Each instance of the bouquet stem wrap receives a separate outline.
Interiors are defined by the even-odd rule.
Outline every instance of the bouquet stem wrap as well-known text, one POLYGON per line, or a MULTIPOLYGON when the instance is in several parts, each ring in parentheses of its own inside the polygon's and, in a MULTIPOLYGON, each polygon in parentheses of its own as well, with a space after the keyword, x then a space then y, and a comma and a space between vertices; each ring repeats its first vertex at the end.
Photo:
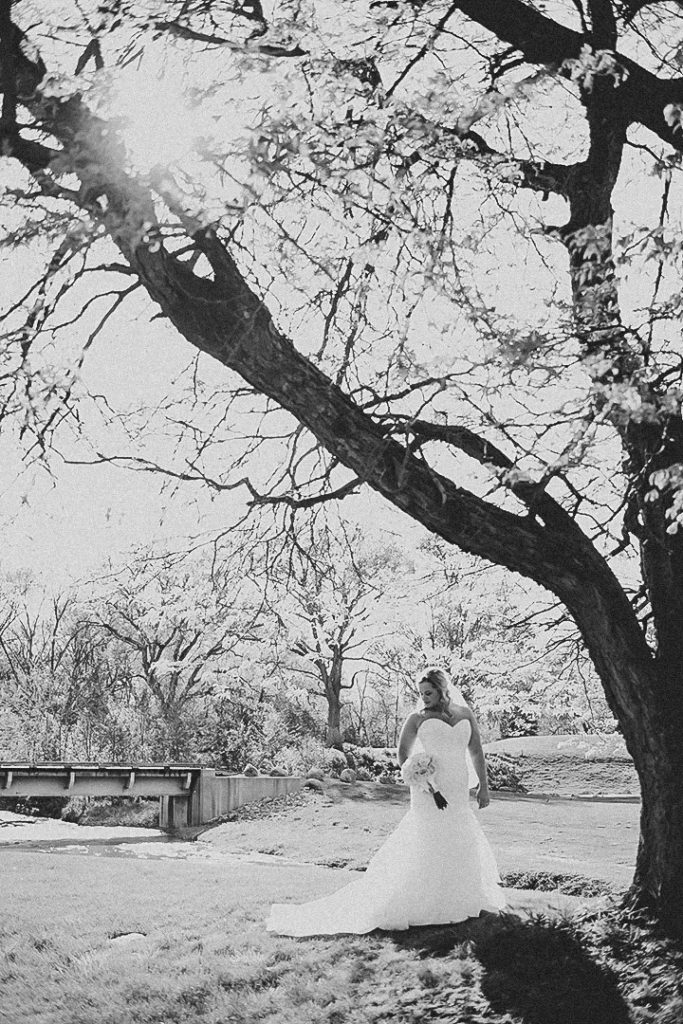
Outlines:
POLYGON ((446 798, 437 790, 435 790, 431 783, 428 783, 429 790, 433 797, 435 803, 438 809, 441 810, 445 809, 448 805, 446 798))
POLYGON ((402 779, 409 785, 414 786, 426 792, 430 792, 438 809, 443 810, 448 806, 448 802, 442 794, 436 789, 432 783, 436 773, 435 765, 430 755, 418 753, 408 758, 404 763, 401 769, 402 779))

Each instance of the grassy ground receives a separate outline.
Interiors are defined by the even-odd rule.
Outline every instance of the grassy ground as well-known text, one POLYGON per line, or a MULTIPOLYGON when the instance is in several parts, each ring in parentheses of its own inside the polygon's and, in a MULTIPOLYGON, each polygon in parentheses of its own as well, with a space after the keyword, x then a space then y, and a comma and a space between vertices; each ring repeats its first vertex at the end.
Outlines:
POLYGON ((485 752, 503 753, 515 756, 521 754, 534 757, 559 754, 587 759, 631 760, 624 741, 620 734, 596 734, 577 733, 516 737, 494 740, 484 744, 485 752))
POLYGON ((433 1021, 466 1024, 679 1024, 683 1020, 682 955, 632 924, 618 923, 608 911, 573 921, 518 913, 498 917, 490 915, 455 926, 411 929, 407 932, 299 940, 268 935, 262 923, 270 902, 321 895, 342 883, 346 873, 307 865, 247 864, 224 858, 224 862, 115 860, 6 850, 1 853, 3 921, 0 931, 0 1020, 5 1024, 270 1024, 362 1024, 433 1021))
MULTIPOLYGON (((616 901, 511 889, 509 912, 447 927, 411 929, 407 932, 299 940, 269 935, 263 925, 270 903, 314 898, 345 884, 350 872, 321 866, 322 862, 360 868, 405 811, 407 794, 398 787, 335 785, 324 794, 307 794, 275 806, 245 808, 235 820, 201 836, 195 857, 153 859, 164 850, 148 843, 144 857, 80 856, 74 849, 57 852, 0 848, 0 1024, 326 1024, 411 1024, 428 1020, 448 1024, 679 1024, 683 1021, 683 953, 637 922, 619 918, 616 901), (263 862, 242 860, 238 855, 263 850, 263 862)), ((622 886, 630 873, 637 836, 638 806, 496 799, 480 818, 510 885, 596 895, 622 886)), ((84 852, 93 829, 81 829, 84 852)))

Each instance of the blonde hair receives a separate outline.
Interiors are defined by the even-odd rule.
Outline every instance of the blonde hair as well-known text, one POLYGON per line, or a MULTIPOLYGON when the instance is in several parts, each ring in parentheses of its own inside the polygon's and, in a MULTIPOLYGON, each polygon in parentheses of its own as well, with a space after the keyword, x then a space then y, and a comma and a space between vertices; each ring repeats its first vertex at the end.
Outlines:
POLYGON ((436 667, 429 667, 418 677, 418 688, 421 683, 426 682, 434 686, 439 692, 441 696, 441 703, 447 712, 451 706, 451 701, 449 693, 450 680, 447 674, 443 669, 436 667))

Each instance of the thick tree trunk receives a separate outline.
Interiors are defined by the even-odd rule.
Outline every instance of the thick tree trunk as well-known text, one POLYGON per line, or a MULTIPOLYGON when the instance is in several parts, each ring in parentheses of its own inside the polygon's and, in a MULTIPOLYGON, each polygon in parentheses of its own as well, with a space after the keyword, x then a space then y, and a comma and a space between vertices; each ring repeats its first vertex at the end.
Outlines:
POLYGON ((638 766, 643 800, 640 825, 640 838, 634 879, 629 898, 632 904, 654 915, 669 934, 683 939, 683 765, 681 761, 681 735, 668 738, 653 751, 643 755, 638 766), (668 749, 671 741, 675 742, 675 749, 668 749))
POLYGON ((327 703, 327 732, 326 739, 329 747, 343 751, 343 743, 341 725, 341 714, 342 704, 341 700, 343 659, 338 649, 334 653, 330 666, 326 665, 323 676, 327 703))
POLYGON ((343 750, 343 743, 341 727, 341 705, 338 699, 328 699, 327 729, 326 740, 328 746, 339 750, 343 750))
POLYGON ((187 726, 185 718, 185 704, 167 699, 159 699, 159 707, 161 722, 161 732, 160 743, 157 756, 179 760, 187 757, 186 741, 187 737, 187 726))
POLYGON ((563 596, 567 606, 578 624, 589 652, 602 680, 609 705, 619 723, 640 780, 642 801, 640 840, 635 875, 627 902, 652 912, 671 935, 683 937, 683 688, 665 672, 650 652, 641 633, 640 639, 626 626, 632 610, 620 588, 610 589, 608 577, 601 579, 597 570, 589 583, 563 596))

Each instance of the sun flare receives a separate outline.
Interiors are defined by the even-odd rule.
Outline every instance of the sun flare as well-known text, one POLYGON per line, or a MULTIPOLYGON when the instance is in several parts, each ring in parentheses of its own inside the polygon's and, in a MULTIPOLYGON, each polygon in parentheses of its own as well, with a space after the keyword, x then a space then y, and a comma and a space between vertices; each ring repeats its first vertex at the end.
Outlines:
POLYGON ((122 123, 121 133, 131 161, 139 171, 145 172, 158 165, 167 167, 181 163, 195 151, 199 139, 208 134, 212 126, 211 121, 200 105, 190 102, 180 84, 169 77, 156 76, 128 69, 117 81, 113 101, 122 123))

